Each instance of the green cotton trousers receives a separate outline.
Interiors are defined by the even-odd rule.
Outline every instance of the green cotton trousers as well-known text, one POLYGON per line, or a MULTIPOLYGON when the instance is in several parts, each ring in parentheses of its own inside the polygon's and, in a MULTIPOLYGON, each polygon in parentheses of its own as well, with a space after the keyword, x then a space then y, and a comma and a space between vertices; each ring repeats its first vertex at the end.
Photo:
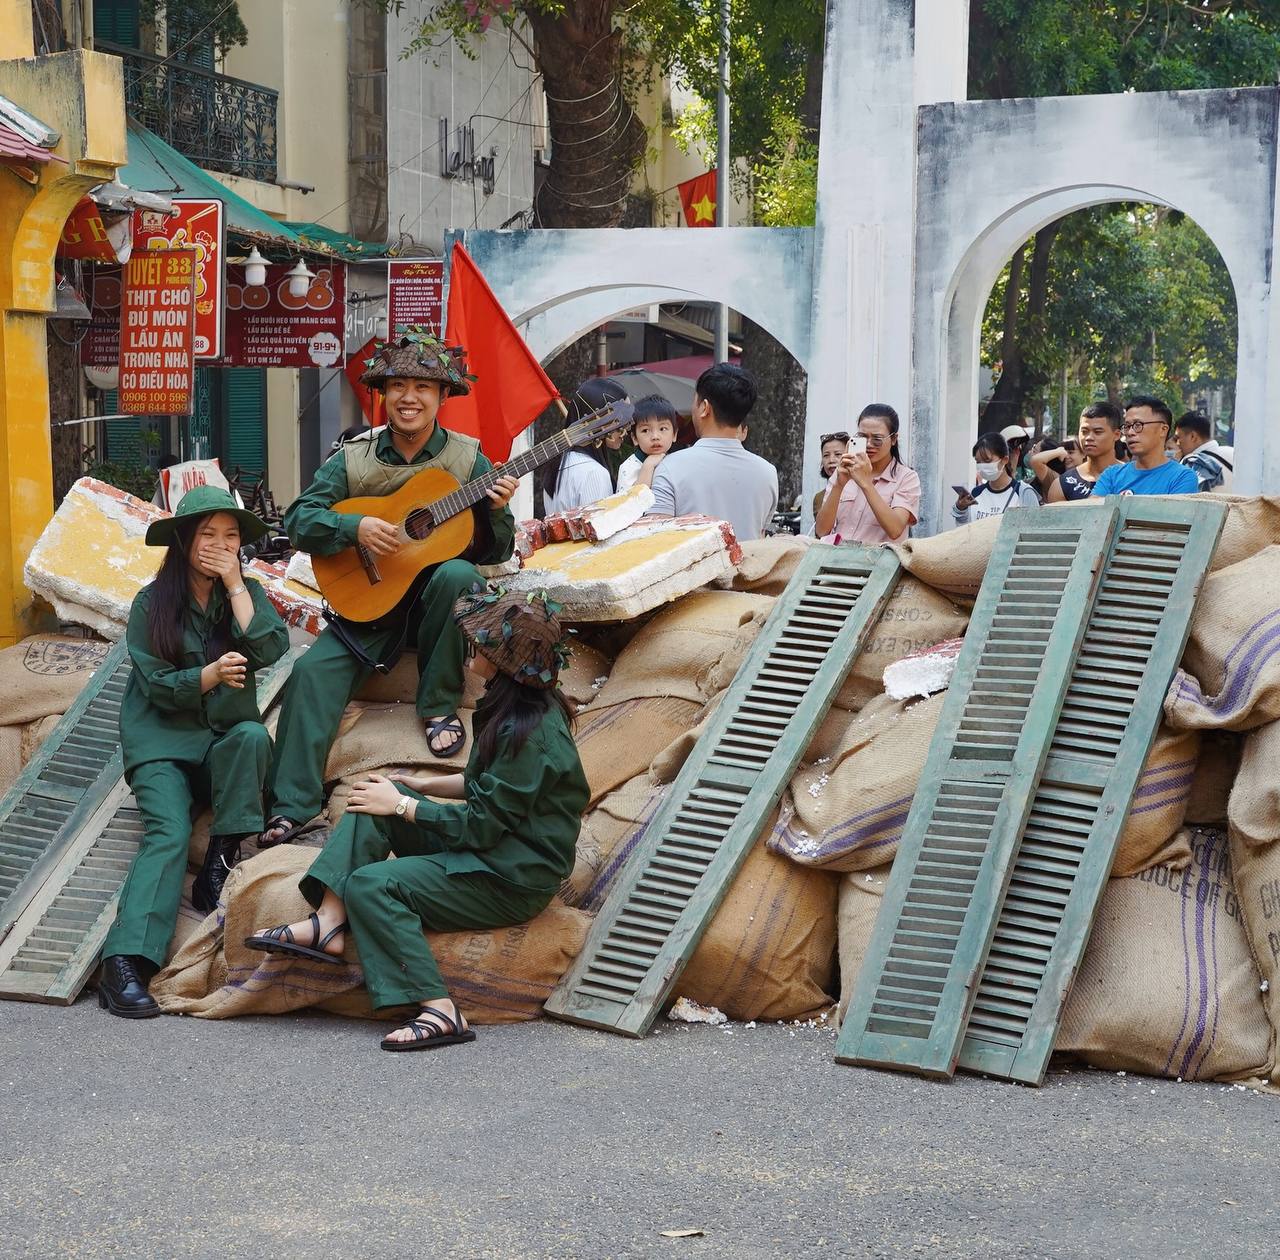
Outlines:
POLYGON ((494 875, 472 871, 452 873, 442 843, 427 828, 393 817, 348 813, 338 823, 325 846, 300 883, 302 894, 317 908, 327 887, 343 901, 374 1009, 416 1004, 448 996, 448 991, 423 931, 454 931, 498 928, 529 921, 547 906, 553 893, 522 889, 494 875))
MULTIPOLYGON (((268 793, 273 813, 302 824, 316 816, 323 805, 323 770, 345 708, 371 672, 357 661, 330 628, 324 630, 296 663, 287 684, 277 733, 268 793)), ((477 568, 467 561, 453 559, 436 567, 410 614, 409 642, 416 645, 420 675, 415 707, 421 718, 455 713, 464 691, 464 639, 453 620, 452 611, 457 598, 482 579, 477 568)), ((393 647, 398 634, 391 630, 374 631, 355 628, 369 656, 377 659, 393 647)))
POLYGON ((260 832, 263 825, 263 788, 270 760, 271 739, 263 723, 245 720, 214 739, 202 762, 151 761, 135 767, 128 777, 144 826, 144 838, 122 888, 116 918, 103 946, 104 956, 139 955, 162 966, 174 931, 188 859, 193 809, 197 803, 213 802, 212 835, 245 835, 260 832))

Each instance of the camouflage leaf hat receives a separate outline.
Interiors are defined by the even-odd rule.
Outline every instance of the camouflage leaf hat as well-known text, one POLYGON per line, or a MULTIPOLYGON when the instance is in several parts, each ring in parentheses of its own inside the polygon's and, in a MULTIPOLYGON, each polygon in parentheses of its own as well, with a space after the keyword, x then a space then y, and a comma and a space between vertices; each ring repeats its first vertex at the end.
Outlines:
POLYGON ((502 587, 477 584, 471 592, 462 595, 455 603, 453 617, 465 637, 498 669, 521 684, 548 690, 557 685, 559 673, 569 662, 571 651, 564 639, 558 615, 562 606, 548 598, 545 592, 508 592, 502 587))
POLYGON ((464 395, 470 393, 470 382, 477 378, 466 371, 464 348, 448 346, 423 325, 413 325, 398 330, 397 335, 386 342, 376 344, 374 356, 365 362, 366 370, 360 378, 362 383, 372 388, 384 389, 387 381, 393 378, 435 380, 443 386, 445 395, 464 395))

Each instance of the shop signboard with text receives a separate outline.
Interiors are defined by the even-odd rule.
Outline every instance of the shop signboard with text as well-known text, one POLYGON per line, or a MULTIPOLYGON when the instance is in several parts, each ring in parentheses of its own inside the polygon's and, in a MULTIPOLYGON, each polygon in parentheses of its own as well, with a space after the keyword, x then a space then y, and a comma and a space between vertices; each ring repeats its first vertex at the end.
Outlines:
POLYGON ((195 357, 199 359, 219 359, 223 354, 225 263, 225 214, 223 202, 215 199, 194 199, 174 198, 175 214, 143 210, 134 211, 134 249, 157 250, 170 248, 189 249, 195 251, 196 319, 194 334, 195 357))
POLYGON ((136 250, 125 265, 121 305, 118 410, 123 415, 188 415, 192 413, 194 377, 195 273, 196 251, 185 249, 136 250))
POLYGON ((422 260, 418 261, 393 261, 388 263, 388 295, 387 314, 389 333, 393 334, 398 329, 413 325, 424 326, 435 335, 441 335, 442 313, 443 260, 422 260))
POLYGON ((122 288, 122 266, 113 264, 96 266, 86 270, 85 295, 91 314, 91 319, 79 344, 79 361, 85 367, 116 368, 120 361, 120 315, 122 288))
POLYGON ((343 359, 345 311, 345 264, 335 263, 316 267, 307 292, 301 296, 292 295, 289 278, 290 265, 271 265, 266 268, 266 284, 258 286, 246 285, 242 266, 227 268, 227 316, 224 362, 230 366, 274 368, 333 367, 343 359))

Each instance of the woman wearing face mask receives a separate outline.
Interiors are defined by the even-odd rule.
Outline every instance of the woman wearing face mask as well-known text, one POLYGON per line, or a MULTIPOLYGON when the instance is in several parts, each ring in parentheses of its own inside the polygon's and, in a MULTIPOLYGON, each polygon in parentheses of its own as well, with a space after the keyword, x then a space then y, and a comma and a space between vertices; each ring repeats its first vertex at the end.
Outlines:
POLYGON ((972 490, 959 493, 951 514, 956 524, 968 524, 988 516, 1001 515, 1010 508, 1040 506, 1040 499, 1028 484, 1014 481, 1011 475, 1009 446, 1000 434, 992 432, 980 436, 972 451, 980 481, 972 490))

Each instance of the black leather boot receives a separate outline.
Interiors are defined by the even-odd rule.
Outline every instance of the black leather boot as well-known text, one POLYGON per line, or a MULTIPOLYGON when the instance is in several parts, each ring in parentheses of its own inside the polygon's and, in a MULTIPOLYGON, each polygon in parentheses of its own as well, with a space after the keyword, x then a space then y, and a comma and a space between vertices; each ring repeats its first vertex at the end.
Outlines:
POLYGON ((247 837, 237 836, 210 836, 203 863, 192 885, 191 899, 194 908, 205 915, 216 909, 228 875, 240 859, 240 845, 247 837))
POLYGON ((147 991, 147 985, 156 969, 150 961, 137 956, 117 955, 103 959, 98 987, 99 1005, 117 1016, 136 1019, 153 1017, 161 1014, 160 1008, 147 991))

